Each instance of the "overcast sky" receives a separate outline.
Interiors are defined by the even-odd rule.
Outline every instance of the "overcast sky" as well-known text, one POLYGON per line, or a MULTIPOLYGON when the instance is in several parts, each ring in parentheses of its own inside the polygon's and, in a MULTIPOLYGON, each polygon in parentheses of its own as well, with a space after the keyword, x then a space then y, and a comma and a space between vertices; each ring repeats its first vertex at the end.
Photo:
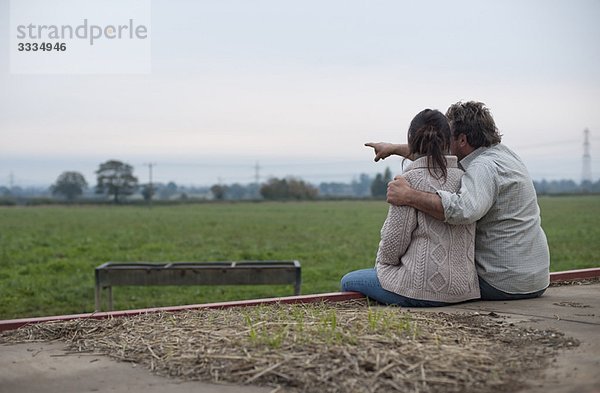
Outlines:
POLYGON ((15 185, 51 184, 63 170, 81 171, 92 185, 98 163, 115 158, 132 164, 141 181, 147 181, 147 162, 155 163, 154 180, 181 184, 248 183, 254 180, 256 161, 260 166, 260 177, 296 175, 310 181, 349 181, 361 172, 373 174, 390 165, 393 172, 400 172, 400 159, 372 163, 373 153, 362 145, 369 141, 405 142, 408 123, 423 108, 445 109, 458 100, 480 100, 490 107, 505 142, 523 157, 534 179, 582 179, 583 129, 590 129, 593 179, 600 178, 600 0, 546 1, 454 1, 260 0, 151 1, 151 72, 125 75, 23 75, 11 71, 9 0, 0 0, 0 185, 8 185, 11 175, 15 185))

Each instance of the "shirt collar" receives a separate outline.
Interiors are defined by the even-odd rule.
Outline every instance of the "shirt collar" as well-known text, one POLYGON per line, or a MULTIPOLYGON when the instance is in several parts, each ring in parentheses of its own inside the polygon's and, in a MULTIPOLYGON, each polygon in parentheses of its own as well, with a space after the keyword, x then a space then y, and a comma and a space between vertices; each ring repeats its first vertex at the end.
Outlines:
POLYGON ((490 147, 487 147, 481 146, 462 159, 459 163, 462 168, 462 169, 466 170, 467 168, 472 162, 474 160, 485 151, 490 147))
MULTIPOLYGON (((406 167, 405 171, 407 171, 419 168, 427 168, 427 156, 422 156, 413 161, 406 167)), ((458 167, 458 161, 456 156, 446 155, 445 157, 448 168, 454 168, 458 167)))

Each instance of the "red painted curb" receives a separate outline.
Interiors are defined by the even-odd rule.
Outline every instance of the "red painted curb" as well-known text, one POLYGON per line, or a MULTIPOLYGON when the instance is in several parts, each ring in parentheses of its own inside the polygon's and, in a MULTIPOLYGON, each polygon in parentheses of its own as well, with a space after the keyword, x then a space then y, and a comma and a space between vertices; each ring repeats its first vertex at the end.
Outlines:
POLYGON ((280 303, 289 304, 327 302, 336 302, 354 299, 364 298, 363 294, 356 292, 336 292, 329 293, 272 298, 201 304, 178 306, 163 307, 105 312, 53 316, 6 320, 0 320, 0 332, 19 328, 31 324, 56 321, 65 321, 77 319, 100 319, 131 316, 149 313, 164 312, 176 312, 188 310, 207 309, 219 309, 235 307, 242 307, 280 303))
POLYGON ((600 268, 590 268, 586 269, 572 270, 567 271, 550 273, 550 282, 561 281, 565 281, 570 280, 591 278, 600 277, 600 268))

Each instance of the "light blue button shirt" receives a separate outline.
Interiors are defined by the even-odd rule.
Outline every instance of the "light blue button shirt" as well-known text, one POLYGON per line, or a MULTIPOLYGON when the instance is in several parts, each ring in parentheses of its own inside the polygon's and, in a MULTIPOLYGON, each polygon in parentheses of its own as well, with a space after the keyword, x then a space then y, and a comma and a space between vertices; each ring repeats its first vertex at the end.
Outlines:
POLYGON ((461 160, 460 164, 465 171, 459 192, 455 193, 437 190, 442 200, 446 221, 451 224, 466 224, 476 222, 475 259, 478 275, 492 286, 507 293, 518 294, 535 292, 546 288, 549 283, 549 251, 546 237, 541 226, 540 212, 533 183, 525 166, 519 157, 502 143, 489 147, 480 147, 461 160))

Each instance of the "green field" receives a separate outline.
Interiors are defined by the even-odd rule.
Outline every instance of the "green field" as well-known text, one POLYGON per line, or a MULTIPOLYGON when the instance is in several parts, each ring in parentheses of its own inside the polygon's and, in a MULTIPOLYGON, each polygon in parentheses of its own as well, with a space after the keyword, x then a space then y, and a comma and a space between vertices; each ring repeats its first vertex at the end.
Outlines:
MULTIPOLYGON (((379 238, 379 231, 387 213, 387 203, 372 201, 324 201, 320 202, 287 202, 200 204, 148 207, 136 206, 100 206, 12 207, 0 208, 0 319, 85 312, 94 311, 94 267, 108 261, 137 262, 156 262, 296 259, 302 262, 303 294, 337 291, 340 277, 350 270, 373 266, 379 238)), ((549 240, 553 271, 600 266, 600 196, 540 198, 543 224, 549 240)), ((116 309, 185 304, 261 297, 284 296, 292 294, 292 286, 204 287, 118 287, 113 290, 116 309)))

